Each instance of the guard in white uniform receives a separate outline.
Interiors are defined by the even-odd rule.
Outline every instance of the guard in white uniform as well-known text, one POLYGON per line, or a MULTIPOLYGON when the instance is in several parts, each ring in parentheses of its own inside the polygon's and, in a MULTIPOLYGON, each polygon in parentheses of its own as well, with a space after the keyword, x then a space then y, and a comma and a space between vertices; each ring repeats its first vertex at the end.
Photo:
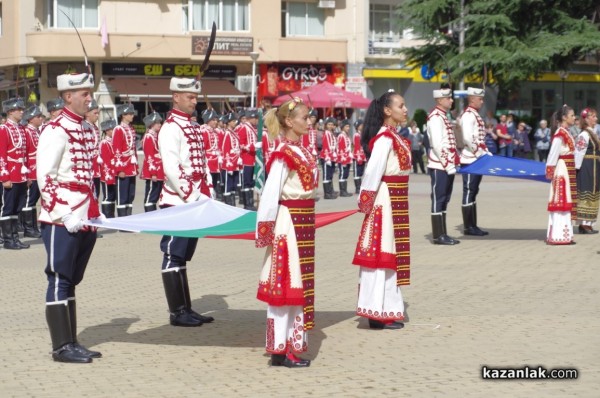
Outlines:
POLYGON ((451 197, 454 179, 459 163, 459 157, 456 147, 456 142, 452 123, 447 119, 447 114, 451 108, 453 102, 451 89, 446 88, 433 91, 433 96, 436 102, 436 107, 429 113, 427 121, 427 132, 430 144, 428 167, 431 179, 432 191, 431 197, 432 201, 431 217, 432 221, 433 239, 433 244, 452 245, 458 244, 459 240, 447 236, 446 215, 447 206, 451 197))
MULTIPOLYGON (((198 200, 203 195, 212 196, 212 181, 207 167, 205 151, 202 140, 200 125, 191 121, 191 115, 195 110, 198 95, 201 91, 201 83, 195 79, 183 78, 171 78, 170 85, 173 101, 173 108, 158 134, 159 151, 163 164, 165 179, 158 206, 164 207, 173 206, 198 200)), ((200 326, 204 323, 212 322, 215 318, 202 315, 192 310, 186 265, 191 260, 196 248, 198 239, 169 236, 163 236, 160 245, 161 250, 164 254, 162 265, 162 278, 170 314, 170 323, 174 326, 200 326)))
MULTIPOLYGON (((464 147, 461 153, 461 165, 468 165, 474 162, 478 158, 485 155, 493 156, 489 151, 485 143, 485 124, 479 113, 484 101, 485 89, 470 87, 467 90, 467 96, 468 106, 464 111, 460 118, 461 129, 463 137, 464 147)), ((476 197, 479 191, 479 186, 482 179, 482 175, 468 174, 463 174, 462 217, 463 215, 464 231, 464 235, 481 236, 488 235, 488 232, 480 229, 477 225, 476 197)))
POLYGON ((83 225, 84 220, 100 217, 97 199, 94 195, 93 176, 93 162, 95 138, 91 130, 86 130, 83 125, 84 117, 92 100, 91 94, 94 83, 93 74, 84 73, 57 76, 58 90, 65 102, 65 107, 59 117, 45 126, 39 140, 37 155, 37 178, 42 200, 42 208, 40 216, 42 237, 48 257, 45 271, 48 282, 46 297, 46 316, 53 347, 52 358, 60 362, 87 363, 102 355, 84 347, 77 342, 75 288, 82 281, 86 267, 96 241, 96 230, 83 225))

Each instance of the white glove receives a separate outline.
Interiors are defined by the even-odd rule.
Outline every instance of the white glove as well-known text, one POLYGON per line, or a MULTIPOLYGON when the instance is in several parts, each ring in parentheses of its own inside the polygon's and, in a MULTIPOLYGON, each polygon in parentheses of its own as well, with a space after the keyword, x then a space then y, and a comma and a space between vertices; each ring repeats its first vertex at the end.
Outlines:
POLYGON ((103 224, 107 219, 107 217, 102 213, 100 213, 100 216, 95 219, 98 220, 102 222, 103 224))
POLYGON ((256 149, 261 149, 262 147, 262 142, 256 142, 254 145, 256 149))
POLYGON ((226 173, 230 176, 233 176, 233 171, 229 171, 226 173))
POLYGON ((448 176, 449 175, 455 175, 457 171, 457 169, 455 168, 453 168, 447 171, 448 176))
POLYGON ((328 166, 332 166, 332 162, 330 161, 326 161, 326 165, 328 166))
POLYGON ((71 233, 75 233, 82 229, 84 227, 83 220, 73 215, 73 213, 69 213, 62 217, 62 221, 66 229, 71 233))

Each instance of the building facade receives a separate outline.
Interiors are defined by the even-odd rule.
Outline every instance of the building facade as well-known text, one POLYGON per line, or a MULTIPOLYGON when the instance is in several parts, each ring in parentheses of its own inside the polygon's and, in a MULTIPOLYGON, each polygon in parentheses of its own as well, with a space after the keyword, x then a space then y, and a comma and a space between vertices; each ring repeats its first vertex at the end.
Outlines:
MULTIPOLYGON (((418 107, 427 110, 434 104, 430 94, 446 77, 440 74, 432 74, 421 65, 412 70, 397 53, 399 48, 421 44, 410 30, 401 30, 397 24, 396 8, 400 0, 160 0, 150 2, 111 0, 0 0, 0 100, 17 94, 32 102, 44 103, 57 95, 55 81, 58 74, 85 69, 82 46, 72 24, 76 26, 87 53, 89 65, 97 80, 95 97, 103 107, 102 119, 114 114, 115 104, 132 102, 138 111, 139 119, 152 110, 166 112, 169 108, 168 80, 173 76, 196 76, 203 59, 212 21, 216 22, 218 33, 210 67, 203 79, 203 96, 200 108, 211 106, 222 112, 237 106, 249 106, 254 81, 257 103, 270 101, 280 95, 323 81, 372 98, 392 88, 404 94, 412 114, 418 107), (257 54, 255 64, 250 53, 257 54)), ((576 107, 599 106, 600 91, 595 83, 600 83, 600 66, 592 61, 587 68, 563 74, 545 74, 537 81, 524 82, 519 91, 502 96, 497 104, 497 91, 490 87, 486 95, 486 106, 491 110, 498 108, 544 116, 558 104, 569 103, 576 107)), ((321 110, 325 114, 333 110, 321 110)))

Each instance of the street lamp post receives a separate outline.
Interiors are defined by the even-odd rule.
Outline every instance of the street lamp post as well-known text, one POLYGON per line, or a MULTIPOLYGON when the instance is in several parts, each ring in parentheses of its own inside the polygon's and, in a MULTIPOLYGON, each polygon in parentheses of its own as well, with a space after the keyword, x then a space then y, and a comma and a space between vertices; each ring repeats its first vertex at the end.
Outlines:
POLYGON ((259 56, 259 52, 250 52, 249 54, 252 60, 252 76, 251 97, 251 108, 255 108, 256 83, 256 62, 259 56))

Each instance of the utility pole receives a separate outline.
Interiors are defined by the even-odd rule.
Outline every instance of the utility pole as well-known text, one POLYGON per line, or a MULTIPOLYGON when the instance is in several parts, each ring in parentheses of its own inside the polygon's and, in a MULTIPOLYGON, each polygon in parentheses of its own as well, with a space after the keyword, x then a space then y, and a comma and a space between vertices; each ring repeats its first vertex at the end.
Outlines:
MULTIPOLYGON (((465 49, 464 41, 465 39, 465 26, 464 22, 465 12, 465 0, 460 0, 460 10, 459 29, 458 27, 459 33, 459 55, 463 54, 465 49)), ((465 89, 464 79, 462 76, 459 82, 459 90, 464 91, 465 89)), ((463 100, 462 99, 459 101, 458 114, 462 113, 464 106, 463 100)), ((462 69, 464 65, 463 61, 460 61, 460 68, 462 69)))

